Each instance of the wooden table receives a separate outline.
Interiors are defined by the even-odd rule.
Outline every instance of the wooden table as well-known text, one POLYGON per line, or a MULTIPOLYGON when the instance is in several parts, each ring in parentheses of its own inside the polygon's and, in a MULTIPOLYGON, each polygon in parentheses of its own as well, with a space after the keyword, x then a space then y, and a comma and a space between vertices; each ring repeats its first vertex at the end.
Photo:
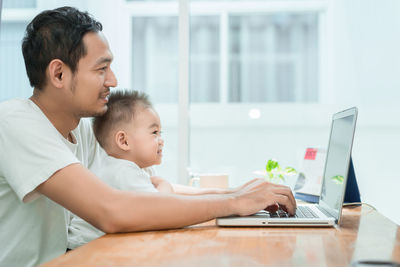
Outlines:
POLYGON ((221 266, 349 266, 353 261, 370 259, 389 260, 400 262, 400 227, 370 207, 363 204, 363 207, 344 207, 342 224, 335 228, 225 228, 217 227, 213 221, 181 229, 175 230, 106 235, 43 265, 44 266, 202 266, 210 267, 221 266))

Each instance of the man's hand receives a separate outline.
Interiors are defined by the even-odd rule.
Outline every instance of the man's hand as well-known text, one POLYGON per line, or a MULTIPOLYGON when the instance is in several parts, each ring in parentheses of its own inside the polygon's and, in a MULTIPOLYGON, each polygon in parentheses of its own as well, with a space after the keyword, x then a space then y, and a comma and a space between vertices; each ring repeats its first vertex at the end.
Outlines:
POLYGON ((278 211, 279 210, 279 206, 276 202, 275 204, 268 206, 263 210, 265 210, 269 212, 270 213, 274 213, 278 211))
POLYGON ((150 178, 152 183, 156 189, 160 192, 165 193, 174 193, 174 191, 172 185, 168 182, 162 178, 157 176, 153 176, 150 178))
POLYGON ((267 207, 274 206, 277 204, 282 207, 285 207, 290 215, 294 215, 296 210, 296 202, 290 188, 286 186, 274 184, 268 182, 263 179, 255 179, 243 185, 237 192, 233 193, 234 197, 233 205, 235 205, 234 210, 236 207, 236 214, 242 216, 246 216, 257 212, 267 207))

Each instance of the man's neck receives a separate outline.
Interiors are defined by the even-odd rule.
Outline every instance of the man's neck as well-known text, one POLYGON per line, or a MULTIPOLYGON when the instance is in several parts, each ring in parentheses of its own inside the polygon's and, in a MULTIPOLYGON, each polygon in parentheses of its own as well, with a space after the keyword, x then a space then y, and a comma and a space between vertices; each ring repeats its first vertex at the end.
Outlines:
POLYGON ((63 137, 70 141, 70 132, 78 126, 80 118, 75 117, 72 113, 68 111, 67 106, 64 110, 65 103, 60 103, 56 97, 52 97, 45 93, 44 93, 37 89, 34 89, 34 92, 30 99, 33 102, 38 106, 48 119, 59 132, 63 137))

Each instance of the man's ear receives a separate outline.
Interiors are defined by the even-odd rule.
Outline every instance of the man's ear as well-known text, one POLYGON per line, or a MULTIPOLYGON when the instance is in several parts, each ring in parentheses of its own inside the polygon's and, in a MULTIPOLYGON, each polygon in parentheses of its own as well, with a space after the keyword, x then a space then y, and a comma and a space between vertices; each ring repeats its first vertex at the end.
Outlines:
POLYGON ((48 74, 49 72, 48 82, 57 88, 62 88, 64 85, 65 77, 66 65, 60 60, 58 59, 54 59, 49 63, 48 68, 48 74))
POLYGON ((129 142, 128 141, 128 136, 125 131, 119 130, 115 135, 115 141, 118 147, 123 150, 126 151, 130 150, 131 148, 131 146, 129 142))

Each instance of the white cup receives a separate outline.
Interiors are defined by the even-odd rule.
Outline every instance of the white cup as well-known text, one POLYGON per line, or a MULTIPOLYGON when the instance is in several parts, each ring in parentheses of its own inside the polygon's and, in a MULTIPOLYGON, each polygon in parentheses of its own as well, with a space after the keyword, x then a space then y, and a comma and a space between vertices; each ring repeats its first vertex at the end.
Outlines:
POLYGON ((222 173, 213 174, 209 173, 211 174, 200 174, 196 177, 192 178, 189 182, 190 187, 191 186, 195 186, 197 183, 199 188, 228 188, 229 186, 228 174, 220 174, 222 173))

